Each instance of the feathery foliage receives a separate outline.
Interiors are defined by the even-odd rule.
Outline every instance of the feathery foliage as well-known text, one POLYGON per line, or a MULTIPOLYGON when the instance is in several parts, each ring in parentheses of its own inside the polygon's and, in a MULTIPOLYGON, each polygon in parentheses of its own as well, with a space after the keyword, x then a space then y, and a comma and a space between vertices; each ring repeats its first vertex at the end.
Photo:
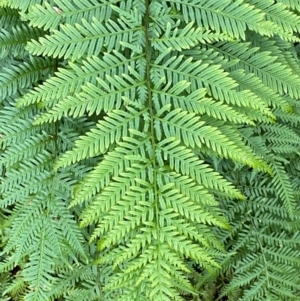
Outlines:
POLYGON ((206 301, 223 300, 237 301, 266 300, 279 301, 298 300, 300 296, 299 252, 300 236, 299 176, 300 70, 298 59, 300 22, 300 4, 298 0, 267 1, 251 0, 165 0, 74 0, 70 1, 0 0, 0 136, 1 154, 0 243, 0 292, 2 300, 48 301, 55 300, 135 300, 139 301, 200 300, 206 301))

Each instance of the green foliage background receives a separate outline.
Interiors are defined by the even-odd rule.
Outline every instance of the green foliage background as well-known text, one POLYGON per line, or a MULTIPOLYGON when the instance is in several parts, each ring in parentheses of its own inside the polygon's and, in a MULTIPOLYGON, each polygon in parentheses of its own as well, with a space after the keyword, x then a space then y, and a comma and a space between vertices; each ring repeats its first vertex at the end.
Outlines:
POLYGON ((165 301, 174 300, 287 301, 300 299, 300 250, 299 173, 300 71, 298 57, 300 0, 156 0, 0 0, 0 116, 1 174, 0 223, 0 285, 1 301, 92 300, 165 301))

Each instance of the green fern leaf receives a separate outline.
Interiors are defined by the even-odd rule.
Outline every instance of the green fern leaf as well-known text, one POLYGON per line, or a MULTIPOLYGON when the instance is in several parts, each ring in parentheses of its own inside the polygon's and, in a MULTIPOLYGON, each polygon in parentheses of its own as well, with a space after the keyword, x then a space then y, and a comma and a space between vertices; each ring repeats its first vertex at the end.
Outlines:
MULTIPOLYGON (((103 1, 100 3, 94 0, 74 1, 75 3, 56 0, 54 5, 48 2, 44 2, 43 5, 37 4, 31 7, 30 11, 26 14, 22 13, 22 19, 29 22, 30 26, 42 28, 45 30, 51 29, 49 30, 57 29, 60 24, 65 23, 74 25, 76 23, 81 23, 83 19, 89 22, 93 20, 93 18, 97 18, 100 22, 109 20, 111 16, 112 12, 111 5, 113 3, 110 1, 103 1)), ((117 0, 113 1, 114 2, 118 2, 117 0)))
POLYGON ((93 17, 93 23, 91 24, 84 20, 82 21, 82 25, 76 24, 73 26, 69 24, 60 26, 62 31, 53 30, 53 34, 39 39, 39 43, 33 40, 27 44, 27 50, 36 55, 44 54, 48 56, 70 58, 74 61, 85 55, 89 56, 94 55, 98 55, 102 49, 104 44, 106 49, 110 53, 113 49, 118 50, 120 46, 119 42, 122 41, 129 43, 133 43, 139 40, 139 36, 141 33, 140 25, 138 22, 129 24, 120 19, 118 23, 110 19, 105 26, 97 19, 93 17), (111 30, 116 32, 111 34, 111 30))

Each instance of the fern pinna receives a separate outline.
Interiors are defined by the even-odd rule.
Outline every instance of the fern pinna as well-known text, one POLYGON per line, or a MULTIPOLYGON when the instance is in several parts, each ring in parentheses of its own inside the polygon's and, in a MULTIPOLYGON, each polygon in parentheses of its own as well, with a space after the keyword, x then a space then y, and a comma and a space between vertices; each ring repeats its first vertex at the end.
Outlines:
POLYGON ((50 300, 157 300, 243 300, 298 300, 300 295, 299 254, 299 107, 300 84, 298 56, 300 1, 218 0, 74 0, 70 1, 0 0, 0 92, 1 100, 0 131, 1 139, 0 284, 1 300, 45 301, 50 300))

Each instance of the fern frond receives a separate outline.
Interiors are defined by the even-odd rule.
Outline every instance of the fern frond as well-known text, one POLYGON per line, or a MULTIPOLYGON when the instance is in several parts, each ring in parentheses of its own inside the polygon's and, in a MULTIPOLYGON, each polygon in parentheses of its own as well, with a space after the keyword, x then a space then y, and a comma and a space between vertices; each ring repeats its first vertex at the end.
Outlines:
POLYGON ((225 121, 229 120, 235 123, 244 123, 253 124, 252 120, 251 120, 244 115, 239 113, 233 108, 223 103, 218 102, 206 97, 207 91, 206 89, 199 89, 187 95, 182 93, 184 91, 188 89, 190 85, 187 81, 181 81, 171 87, 168 83, 163 89, 159 89, 155 87, 152 91, 152 94, 155 101, 161 100, 162 106, 170 104, 174 105, 174 108, 177 109, 181 108, 191 113, 195 112, 199 114, 199 115, 206 114, 215 118, 220 119, 225 121))
POLYGON ((170 138, 163 140, 158 144, 157 157, 158 162, 164 167, 163 160, 168 159, 170 163, 170 167, 175 171, 184 175, 188 175, 198 183, 208 188, 220 190, 226 193, 231 196, 243 199, 243 195, 235 189, 226 181, 196 157, 192 151, 185 147, 180 145, 180 141, 176 140, 173 138, 170 138))
POLYGON ((229 39, 222 34, 218 35, 214 33, 207 32, 203 32, 201 27, 195 29, 192 22, 185 27, 179 30, 175 25, 175 29, 171 28, 171 23, 166 23, 166 30, 162 36, 152 39, 153 48, 158 50, 162 52, 166 50, 166 49, 170 49, 180 51, 184 49, 189 49, 194 46, 198 45, 199 42, 204 43, 208 42, 209 43, 220 40, 224 40, 229 39), (172 31, 172 36, 170 35, 172 31))
POLYGON ((14 28, 21 25, 21 21, 20 20, 18 11, 16 9, 12 9, 8 7, 1 7, 0 5, 0 28, 6 29, 10 29, 11 27, 15 27, 14 28))
POLYGON ((106 152, 111 144, 118 142, 124 137, 128 136, 128 132, 129 128, 134 128, 139 122, 140 117, 145 111, 138 111, 131 109, 127 112, 119 110, 115 110, 109 113, 105 120, 97 124, 97 128, 93 129, 85 136, 80 140, 76 141, 76 147, 71 151, 66 152, 64 157, 59 160, 64 161, 64 165, 69 164, 80 161, 85 158, 92 157, 100 154, 106 152))
POLYGON ((38 4, 39 4, 43 1, 39 0, 25 0, 21 2, 17 0, 5 0, 3 4, 1 5, 8 6, 15 9, 19 9, 23 11, 26 11, 31 5, 38 4))
POLYGON ((68 95, 72 95, 81 91, 81 87, 86 83, 97 84, 97 78, 104 80, 106 75, 112 77, 115 75, 121 76, 127 69, 127 64, 133 68, 135 67, 135 61, 139 61, 142 57, 141 55, 131 58, 127 58, 117 51, 113 51, 113 55, 106 52, 101 59, 95 56, 82 61, 80 65, 69 62, 70 68, 59 68, 55 75, 22 97, 19 101, 18 106, 26 106, 33 103, 43 102, 43 106, 47 107, 47 104, 56 100, 64 99, 68 95))
POLYGON ((5 153, 1 155, 1 160, 3 165, 7 168, 8 168, 18 162, 30 158, 33 154, 37 154, 43 151, 43 152, 47 154, 47 151, 44 149, 47 149, 47 144, 51 141, 51 137, 45 133, 44 135, 37 135, 31 139, 25 140, 23 144, 21 145, 16 145, 9 148, 5 153))
MULTIPOLYGON (((20 272, 19 271, 10 285, 5 285, 6 289, 0 290, 3 291, 3 294, 1 295, 5 296, 7 295, 12 297, 16 299, 20 299, 24 298, 26 289, 26 285, 24 279, 20 274, 20 272)), ((3 299, 6 300, 10 300, 8 299, 3 299)))
MULTIPOLYGON (((51 200, 39 197, 37 198, 30 196, 27 203, 17 205, 14 211, 15 221, 12 228, 12 234, 3 252, 14 251, 10 261, 17 263, 25 256, 29 256, 29 261, 23 272, 24 278, 33 288, 24 298, 36 298, 36 300, 47 300, 46 293, 50 288, 54 278, 51 274, 56 260, 61 260, 67 264, 67 256, 71 256, 73 251, 66 244, 62 248, 62 243, 68 242, 76 251, 86 258, 86 253, 82 245, 83 241, 80 233, 74 222, 62 204, 55 206, 51 206, 51 200), (45 200, 48 205, 45 210, 45 200)), ((57 204, 61 203, 61 199, 57 199, 57 204)))
POLYGON ((300 120, 299 119, 299 113, 297 109, 292 112, 288 113, 283 111, 279 109, 278 109, 274 111, 274 115, 279 119, 285 123, 289 123, 293 125, 293 126, 297 126, 300 120))
POLYGON ((93 17, 93 23, 89 23, 83 19, 82 25, 76 24, 73 26, 69 24, 61 25, 61 31, 54 30, 51 36, 48 35, 39 39, 39 42, 33 40, 27 44, 26 49, 34 55, 39 55, 43 54, 48 56, 69 58, 73 61, 80 58, 85 55, 89 56, 94 55, 98 55, 104 45, 107 52, 110 52, 114 49, 118 51, 122 46, 118 43, 121 41, 129 43, 136 43, 141 41, 142 28, 138 22, 126 23, 121 19, 116 22, 110 19, 104 26, 100 21, 93 17))
POLYGON ((111 7, 112 3, 116 3, 120 2, 119 0, 109 1, 102 1, 100 4, 98 1, 92 0, 77 1, 71 2, 66 3, 66 1, 56 0, 54 6, 48 2, 44 2, 43 5, 37 4, 31 7, 27 14, 22 13, 22 19, 29 22, 30 25, 34 27, 42 28, 45 30, 51 29, 49 30, 57 29, 60 24, 72 24, 81 23, 83 19, 90 23, 96 17, 100 22, 109 20, 113 11, 111 7))
POLYGON ((224 32, 234 38, 245 38, 245 31, 247 27, 258 29, 257 24, 262 21, 264 16, 261 11, 252 6, 243 3, 243 1, 224 1, 220 3, 210 0, 203 1, 195 0, 188 2, 184 2, 176 0, 168 0, 167 2, 173 3, 177 10, 182 12, 185 22, 193 21, 198 23, 198 25, 203 27, 208 30, 215 30, 217 33, 224 32))
MULTIPOLYGON (((1 117, 0 122, 1 136, 0 143, 2 146, 10 144, 14 144, 20 141, 24 140, 29 139, 37 133, 40 135, 42 129, 38 126, 32 127, 32 121, 34 117, 34 113, 31 107, 31 110, 21 110, 14 107, 9 107, 9 106, 0 111, 4 114, 1 117), (18 120, 18 123, 15 121, 18 120)), ((45 128, 42 130, 46 130, 51 132, 51 130, 45 128)))
MULTIPOLYGON (((253 157, 251 159, 250 149, 248 150, 236 147, 239 143, 238 136, 234 135, 230 127, 224 125, 221 131, 213 126, 207 125, 198 117, 193 114, 187 114, 187 112, 177 109, 168 114, 163 118, 156 118, 158 125, 162 127, 166 138, 173 137, 183 142, 185 146, 193 148, 196 146, 200 148, 205 145, 222 157, 233 158, 238 161, 244 162, 246 161, 249 165, 253 165, 257 168, 261 163, 253 157), (247 156, 247 160, 244 159, 240 156, 234 155, 237 153, 243 153, 247 156), (229 137, 231 138, 229 143, 229 137)), ((157 132, 158 139, 160 135, 157 132)))
POLYGON ((25 184, 33 178, 36 178, 42 171, 48 167, 53 157, 49 154, 45 153, 42 155, 38 155, 33 159, 27 160, 19 164, 19 170, 9 170, 9 164, 8 167, 7 176, 2 180, 1 187, 1 191, 4 192, 15 189, 19 185, 25 184))
POLYGON ((168 53, 162 53, 167 56, 166 61, 160 65, 162 57, 158 57, 156 61, 154 62, 151 70, 153 74, 151 74, 153 81, 158 82, 167 77, 177 82, 180 81, 186 81, 191 82, 190 89, 194 91, 201 88, 206 88, 209 96, 213 96, 217 100, 232 105, 251 107, 254 106, 257 110, 260 107, 267 107, 261 100, 252 93, 246 90, 239 92, 236 91, 237 83, 229 76, 230 75, 217 65, 210 65, 206 63, 201 64, 201 60, 194 62, 192 58, 186 59, 182 56, 168 58, 168 53))
MULTIPOLYGON (((300 29, 299 24, 299 16, 291 11, 291 10, 286 9, 286 5, 285 5, 281 3, 275 3, 272 1, 266 1, 262 2, 257 0, 248 0, 244 1, 254 6, 259 9, 264 13, 265 13, 265 19, 274 23, 279 27, 281 27, 283 31, 291 33, 295 32, 299 32, 300 29)), ((280 2, 282 1, 277 1, 280 2)))
POLYGON ((277 2, 281 3, 292 9, 299 11, 298 9, 300 4, 299 0, 278 0, 277 2))
POLYGON ((54 68, 54 63, 48 59, 32 58, 30 60, 26 61, 21 64, 17 61, 12 61, 9 69, 6 67, 1 70, 0 77, 0 98, 3 99, 16 93, 18 89, 22 90, 30 87, 34 83, 45 76, 46 73, 51 73, 54 68))
POLYGON ((275 191, 279 194, 278 195, 282 200, 290 217, 293 218, 295 210, 296 202, 293 191, 293 189, 290 183, 288 176, 283 167, 279 162, 274 161, 271 165, 274 171, 274 177, 272 183, 274 186, 275 191))
MULTIPOLYGON (((231 72, 231 76, 239 83, 241 88, 247 89, 254 93, 258 97, 269 106, 267 107, 280 108, 284 111, 290 111, 291 107, 285 97, 280 95, 274 91, 271 87, 265 85, 260 78, 251 73, 246 74, 240 69, 231 72)), ((273 114, 269 112, 269 109, 262 107, 261 112, 268 116, 273 122, 275 118, 274 113, 273 114)))
POLYGON ((45 292, 50 288, 48 283, 52 280, 51 273, 53 269, 52 264, 52 259, 54 255, 51 246, 49 239, 51 234, 49 230, 48 232, 45 225, 37 238, 39 239, 38 248, 39 251, 34 252, 29 258, 29 262, 26 268, 24 269, 23 274, 25 281, 29 282, 30 284, 31 291, 25 296, 25 300, 47 300, 47 296, 45 292))
POLYGON ((134 99, 136 93, 145 93, 144 79, 126 76, 120 77, 116 75, 112 78, 106 74, 106 81, 105 81, 97 77, 98 87, 89 83, 82 87, 83 92, 75 96, 77 97, 69 97, 60 102, 48 113, 42 115, 35 120, 35 124, 40 124, 46 122, 56 121, 57 119, 61 119, 63 115, 73 116, 75 118, 80 117, 86 114, 90 115, 95 114, 99 115, 102 111, 109 112, 114 108, 119 109, 125 98, 134 99))
MULTIPOLYGON (((132 189, 134 190, 134 182, 138 179, 144 180, 145 170, 149 162, 145 162, 144 164, 132 164, 132 167, 127 168, 126 173, 119 174, 119 177, 115 177, 111 183, 103 189, 103 193, 98 197, 94 199, 92 204, 82 214, 82 225, 89 225, 94 219, 98 220, 101 213, 106 211, 108 207, 114 206, 119 199, 125 195, 125 191, 129 191, 128 198, 133 201, 135 197, 132 193, 131 195, 129 189, 132 185, 132 189), (94 210, 97 208, 97 211, 94 210)), ((122 238, 128 230, 133 226, 129 223, 131 227, 126 227, 123 224, 122 230, 116 236, 116 233, 109 233, 107 240, 108 241, 112 240, 113 244, 114 243, 122 238)), ((141 207, 137 208, 141 215, 144 216, 147 212, 142 211, 143 205, 141 200, 141 207)), ((140 218, 145 221, 145 217, 140 218)), ((95 237, 95 234, 92 236, 95 237)))
MULTIPOLYGON (((131 162, 131 157, 136 160, 138 159, 142 161, 143 159, 142 157, 138 157, 139 152, 145 153, 146 149, 146 145, 149 144, 150 137, 143 135, 143 139, 139 140, 123 137, 123 141, 118 143, 119 146, 114 149, 113 151, 106 154, 103 159, 80 183, 75 191, 75 198, 71 205, 79 204, 85 201, 89 201, 93 195, 97 194, 102 189, 109 184, 111 177, 115 177, 118 175, 119 171, 123 171, 130 166, 131 162)), ((68 165, 65 160, 59 160, 57 163, 57 167, 68 165)))
POLYGON ((299 224, 300 170, 299 152, 300 72, 297 41, 300 25, 298 0, 265 1, 251 0, 169 0, 165 1, 139 0, 78 0, 68 1, 0 0, 0 99, 0 183, 0 292, 3 299, 21 300, 124 301, 217 300, 226 298, 231 301, 267 301, 298 300, 300 291, 299 256, 300 228, 299 224))
POLYGON ((292 72, 292 70, 288 69, 282 64, 276 62, 276 56, 272 56, 272 52, 268 51, 258 51, 259 49, 254 47, 250 49, 246 46, 250 44, 242 44, 236 45, 236 42, 224 43, 221 42, 216 45, 218 52, 221 52, 225 57, 239 60, 239 62, 236 66, 236 68, 240 68, 252 73, 262 80, 264 84, 280 94, 283 95, 287 92, 290 96, 298 98, 299 92, 299 77, 292 72))
POLYGON ((48 298, 60 297, 63 290, 64 294, 64 298, 67 300, 82 300, 86 301, 91 300, 95 300, 102 295, 101 288, 101 284, 99 284, 95 287, 92 283, 97 279, 97 269, 95 272, 95 267, 89 264, 85 265, 80 264, 76 264, 71 267, 73 268, 63 269, 57 269, 57 273, 59 274, 59 278, 52 290, 47 293, 48 298))
POLYGON ((0 32, 0 47, 1 51, 0 58, 3 58, 9 55, 13 55, 15 57, 22 56, 26 55, 25 46, 30 39, 36 39, 43 35, 43 31, 36 29, 30 27, 23 24, 21 26, 10 28, 2 28, 0 32))
POLYGON ((233 258, 223 262, 230 278, 230 282, 225 287, 221 296, 225 295, 230 296, 236 300, 250 301, 259 299, 280 300, 286 299, 291 300, 297 300, 297 293, 293 294, 293 290, 298 290, 299 285, 297 281, 292 284, 292 277, 284 275, 296 275, 299 266, 298 253, 298 227, 289 218, 291 209, 283 203, 282 193, 277 194, 277 190, 274 186, 275 178, 279 177, 283 178, 288 175, 283 176, 284 171, 280 162, 275 162, 282 170, 280 171, 281 175, 276 175, 277 170, 274 167, 274 178, 267 177, 263 174, 255 172, 250 173, 246 173, 241 170, 240 176, 236 179, 248 198, 248 201, 240 204, 225 201, 227 207, 229 205, 229 218, 233 226, 231 234, 223 236, 228 242, 234 240, 233 244, 230 243, 230 250, 236 253, 233 258), (251 253, 244 251, 248 248, 251 248, 251 253), (280 222, 283 218, 287 221, 284 224, 280 222), (240 294, 234 295, 234 292, 239 290, 240 294), (242 211, 247 214, 242 214, 243 218, 240 219, 242 211), (238 264, 234 267, 232 265, 233 262, 238 264))

